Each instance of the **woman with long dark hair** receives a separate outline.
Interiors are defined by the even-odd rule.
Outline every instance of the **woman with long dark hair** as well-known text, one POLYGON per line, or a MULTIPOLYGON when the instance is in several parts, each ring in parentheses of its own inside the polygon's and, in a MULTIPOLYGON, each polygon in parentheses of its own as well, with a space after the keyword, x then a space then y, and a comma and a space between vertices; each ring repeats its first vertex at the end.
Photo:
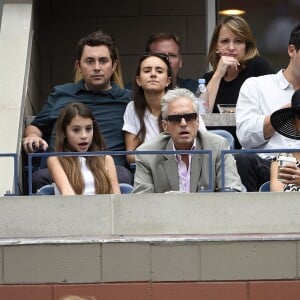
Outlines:
MULTIPOLYGON (((136 72, 132 92, 132 101, 128 104, 124 116, 124 124, 123 128, 125 139, 126 151, 134 151, 139 145, 157 135, 163 130, 162 128, 160 114, 161 116, 161 98, 166 92, 166 91, 175 87, 175 82, 173 76, 171 67, 167 55, 159 53, 145 53, 140 58, 136 72)), ((133 155, 128 155, 127 159, 130 164, 135 160, 133 155)))

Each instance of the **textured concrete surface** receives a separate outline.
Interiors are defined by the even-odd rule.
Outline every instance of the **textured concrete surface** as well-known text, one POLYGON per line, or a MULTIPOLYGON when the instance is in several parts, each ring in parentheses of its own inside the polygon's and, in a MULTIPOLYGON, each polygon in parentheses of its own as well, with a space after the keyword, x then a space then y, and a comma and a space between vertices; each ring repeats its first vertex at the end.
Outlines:
POLYGON ((111 235, 119 236, 126 235, 210 235, 227 234, 231 235, 242 234, 296 234, 300 232, 300 204, 297 193, 201 193, 197 194, 165 194, 121 195, 71 196, 66 197, 60 196, 0 197, 0 235, 2 239, 10 238, 63 237, 89 237, 111 235))

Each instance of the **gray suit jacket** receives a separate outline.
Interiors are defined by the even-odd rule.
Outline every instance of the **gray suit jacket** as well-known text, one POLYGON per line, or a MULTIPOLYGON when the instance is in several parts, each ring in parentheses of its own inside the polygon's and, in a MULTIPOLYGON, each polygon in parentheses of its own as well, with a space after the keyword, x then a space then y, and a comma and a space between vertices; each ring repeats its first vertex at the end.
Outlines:
MULTIPOLYGON (((136 167, 134 183, 134 193, 162 193, 170 191, 179 191, 179 180, 177 164, 174 154, 159 155, 140 154, 136 156, 136 167)), ((215 134, 205 131, 198 131, 196 142, 196 150, 212 150, 212 159, 213 189, 222 189, 221 174, 221 150, 230 149, 226 139, 215 134)), ((191 162, 190 192, 198 192, 209 187, 209 159, 208 155, 198 154, 193 154, 191 162)), ((230 153, 225 156, 225 187, 233 188, 242 191, 242 184, 237 171, 235 159, 230 153)), ((161 133, 156 137, 140 146, 137 150, 173 150, 172 145, 171 136, 166 133, 161 133)))

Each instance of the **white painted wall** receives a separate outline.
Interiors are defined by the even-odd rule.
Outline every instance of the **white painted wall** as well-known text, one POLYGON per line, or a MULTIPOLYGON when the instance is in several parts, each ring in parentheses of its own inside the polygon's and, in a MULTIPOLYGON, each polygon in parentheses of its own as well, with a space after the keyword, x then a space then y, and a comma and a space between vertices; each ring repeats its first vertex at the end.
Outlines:
MULTIPOLYGON (((10 2, 4 4, 0 36, 0 67, 1 65, 0 79, 0 153, 19 153, 21 140, 19 137, 19 129, 22 125, 24 100, 27 92, 27 66, 29 62, 28 58, 30 53, 32 4, 30 0, 25 3, 14 3, 10 2)), ((13 191, 13 159, 0 158, 0 195, 2 195, 8 190, 13 191)))

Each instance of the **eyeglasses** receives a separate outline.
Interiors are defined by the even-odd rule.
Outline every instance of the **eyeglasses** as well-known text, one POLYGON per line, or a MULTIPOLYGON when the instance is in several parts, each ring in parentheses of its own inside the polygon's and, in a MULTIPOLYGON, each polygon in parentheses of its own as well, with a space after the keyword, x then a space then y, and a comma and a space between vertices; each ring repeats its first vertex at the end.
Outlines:
POLYGON ((195 121, 197 118, 197 113, 188 113, 190 114, 175 115, 171 115, 167 116, 166 120, 172 123, 181 123, 183 117, 187 123, 189 123, 195 121))

